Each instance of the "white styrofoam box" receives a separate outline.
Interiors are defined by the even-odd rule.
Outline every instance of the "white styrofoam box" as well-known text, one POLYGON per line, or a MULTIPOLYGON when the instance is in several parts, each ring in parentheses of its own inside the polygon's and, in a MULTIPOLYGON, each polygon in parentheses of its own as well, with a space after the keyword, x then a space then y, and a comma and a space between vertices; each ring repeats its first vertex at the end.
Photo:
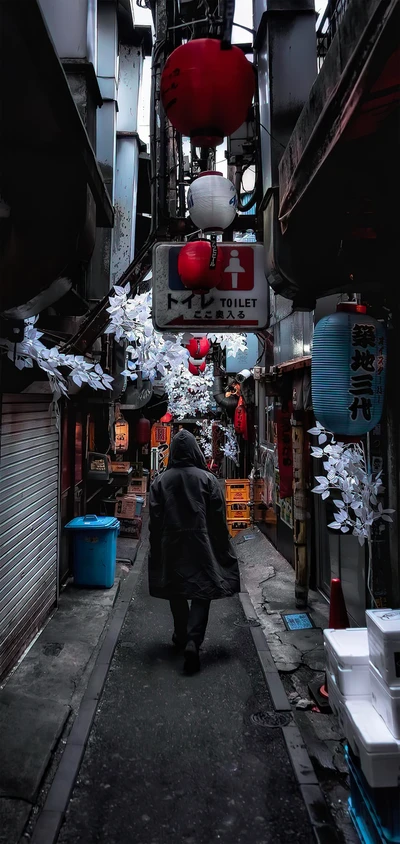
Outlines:
POLYGON ((400 686, 400 610, 384 609, 377 610, 366 610, 366 617, 369 642, 370 660, 377 669, 388 686, 400 686))
POLYGON ((379 672, 371 662, 370 664, 371 698, 373 706, 382 718, 392 734, 395 738, 400 739, 400 687, 393 687, 387 686, 379 672))
POLYGON ((371 701, 350 699, 346 703, 346 725, 348 742, 354 754, 359 757, 362 770, 371 788, 381 788, 398 787, 400 783, 400 741, 393 736, 384 722, 373 706, 371 701))
POLYGON ((342 695, 346 698, 354 696, 359 697, 370 697, 370 691, 368 637, 366 628, 351 628, 343 630, 332 630, 328 629, 324 631, 324 641, 328 673, 333 676, 342 695))
POLYGON ((347 737, 347 732, 346 723, 347 719, 345 706, 346 702, 337 685, 333 675, 327 674, 327 681, 329 697, 329 704, 337 719, 340 727, 343 732, 343 736, 347 737))

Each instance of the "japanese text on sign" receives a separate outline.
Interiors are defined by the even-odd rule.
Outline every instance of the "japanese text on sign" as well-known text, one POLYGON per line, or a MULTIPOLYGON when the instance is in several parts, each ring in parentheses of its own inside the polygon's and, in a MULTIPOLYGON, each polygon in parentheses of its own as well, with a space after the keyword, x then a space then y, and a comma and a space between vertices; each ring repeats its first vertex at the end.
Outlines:
POLYGON ((218 286, 206 292, 188 290, 183 284, 178 272, 178 257, 182 246, 177 244, 157 244, 153 251, 153 320, 157 330, 179 331, 183 329, 194 330, 226 327, 230 331, 255 331, 268 324, 268 307, 269 303, 268 286, 265 278, 263 248, 261 244, 224 244, 218 244, 218 249, 222 251, 223 260, 222 280, 218 286))
POLYGON ((349 394, 353 397, 348 409, 354 422, 360 413, 366 421, 371 421, 372 402, 371 397, 375 395, 383 399, 383 387, 375 382, 375 373, 381 376, 384 366, 384 340, 381 336, 377 342, 375 325, 357 323, 352 326, 352 343, 353 351, 351 361, 351 374, 349 394))

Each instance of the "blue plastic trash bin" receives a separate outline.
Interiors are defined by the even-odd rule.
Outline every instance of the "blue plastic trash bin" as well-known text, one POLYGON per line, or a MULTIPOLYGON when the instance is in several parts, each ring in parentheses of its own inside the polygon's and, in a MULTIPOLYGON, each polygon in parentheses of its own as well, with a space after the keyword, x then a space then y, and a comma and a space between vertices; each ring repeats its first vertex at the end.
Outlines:
POLYGON ((74 550, 73 555, 73 572, 75 585, 85 587, 111 588, 114 584, 116 563, 117 541, 120 525, 118 519, 109 516, 101 517, 94 515, 87 515, 83 517, 75 518, 66 525, 64 529, 73 531, 74 550))

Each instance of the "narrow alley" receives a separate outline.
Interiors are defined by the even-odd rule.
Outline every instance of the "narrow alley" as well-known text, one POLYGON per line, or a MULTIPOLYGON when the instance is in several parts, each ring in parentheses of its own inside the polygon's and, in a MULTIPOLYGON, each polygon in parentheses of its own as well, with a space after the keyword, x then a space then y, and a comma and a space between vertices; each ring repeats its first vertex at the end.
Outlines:
POLYGON ((399 250, 400 0, 0 0, 0 844, 400 844, 400 453, 398 391, 400 364, 399 250))
MULTIPOLYGON (((200 673, 188 678, 183 672, 183 657, 171 643, 172 624, 168 603, 148 597, 145 542, 139 552, 135 568, 136 583, 111 664, 79 774, 59 837, 53 840, 51 809, 62 798, 64 782, 56 777, 31 841, 44 844, 56 839, 61 844, 130 844, 173 844, 216 844, 220 841, 241 844, 299 843, 308 844, 315 839, 280 727, 262 725, 262 717, 275 713, 240 599, 213 602, 200 673)), ((291 714, 280 714, 281 724, 290 722, 291 714)))

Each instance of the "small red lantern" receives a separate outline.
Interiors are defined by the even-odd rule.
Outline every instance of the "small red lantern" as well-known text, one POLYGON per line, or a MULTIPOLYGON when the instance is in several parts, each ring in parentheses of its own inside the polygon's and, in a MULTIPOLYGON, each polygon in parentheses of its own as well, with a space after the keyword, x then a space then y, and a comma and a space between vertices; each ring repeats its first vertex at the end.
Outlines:
POLYGON ((186 347, 188 350, 191 357, 197 359, 201 359, 205 358, 209 351, 211 347, 210 343, 206 337, 196 338, 193 337, 189 343, 186 347))
POLYGON ((223 281, 223 258, 222 251, 208 240, 202 240, 186 243, 179 252, 177 269, 182 282, 188 289, 199 292, 206 291, 218 286, 223 281))
POLYGON ((142 417, 138 422, 136 426, 135 435, 135 440, 138 445, 144 445, 149 443, 151 435, 151 425, 150 421, 146 418, 142 417))
POLYGON ((205 360, 201 362, 191 363, 189 360, 189 364, 188 368, 190 373, 197 376, 204 372, 206 368, 206 362, 205 360))
POLYGON ((161 424, 162 423, 166 423, 167 424, 171 422, 173 418, 172 414, 168 412, 160 419, 161 424))
POLYGON ((222 50, 220 41, 211 37, 193 40, 175 49, 166 62, 161 79, 161 96, 164 109, 173 126, 182 134, 189 137, 194 145, 200 147, 214 147, 222 143, 224 137, 233 134, 246 120, 248 111, 254 94, 255 80, 252 66, 240 49, 234 46, 227 50, 222 50))

